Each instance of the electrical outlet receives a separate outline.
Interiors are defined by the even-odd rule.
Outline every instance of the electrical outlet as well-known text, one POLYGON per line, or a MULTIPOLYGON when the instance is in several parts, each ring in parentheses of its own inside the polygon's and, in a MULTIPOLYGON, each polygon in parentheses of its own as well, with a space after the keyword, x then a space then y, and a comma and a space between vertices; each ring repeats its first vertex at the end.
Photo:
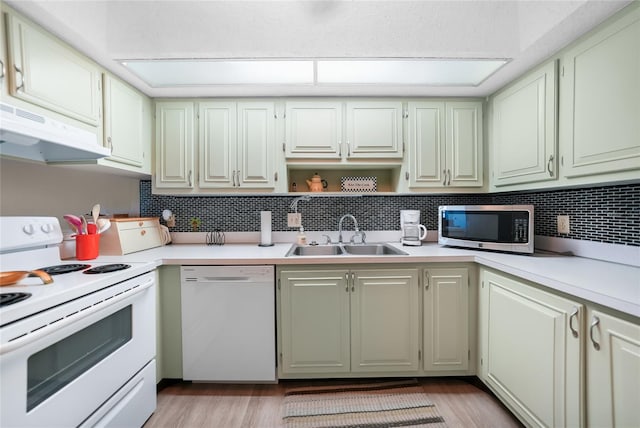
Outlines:
POLYGON ((288 227, 300 227, 301 225, 301 214, 299 213, 288 213, 288 227))
POLYGON ((558 216, 557 217, 557 233, 562 234, 569 234, 570 232, 570 223, 569 216, 567 215, 560 215, 558 216))

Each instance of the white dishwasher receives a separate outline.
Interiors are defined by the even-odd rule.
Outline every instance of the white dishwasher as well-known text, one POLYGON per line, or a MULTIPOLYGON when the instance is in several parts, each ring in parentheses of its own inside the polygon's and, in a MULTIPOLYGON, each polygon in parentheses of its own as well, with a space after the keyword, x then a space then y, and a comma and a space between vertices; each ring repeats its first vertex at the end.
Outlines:
POLYGON ((273 266, 181 266, 182 347, 183 363, 183 379, 197 381, 238 381, 269 382, 276 381, 275 320, 275 278, 273 266))

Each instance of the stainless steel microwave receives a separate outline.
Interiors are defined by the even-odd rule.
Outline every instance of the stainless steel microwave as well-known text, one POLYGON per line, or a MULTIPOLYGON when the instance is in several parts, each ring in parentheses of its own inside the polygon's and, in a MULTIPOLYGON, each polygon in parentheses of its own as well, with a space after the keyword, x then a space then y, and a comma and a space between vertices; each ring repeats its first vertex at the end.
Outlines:
POLYGON ((530 254, 534 252, 534 205, 477 205, 475 206, 439 206, 438 243, 442 245, 520 253, 530 254))

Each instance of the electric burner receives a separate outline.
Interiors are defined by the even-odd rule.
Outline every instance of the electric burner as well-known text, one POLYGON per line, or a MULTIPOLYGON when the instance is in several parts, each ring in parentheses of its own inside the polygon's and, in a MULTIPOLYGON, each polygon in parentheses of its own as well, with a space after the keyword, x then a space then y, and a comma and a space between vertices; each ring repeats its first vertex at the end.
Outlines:
POLYGON ((32 293, 16 292, 11 293, 0 293, 0 306, 8 305, 19 302, 30 297, 32 293))
POLYGON ((131 267, 131 265, 125 264, 109 264, 107 265, 97 266, 93 268, 84 271, 83 274, 99 274, 112 272, 126 269, 131 267))
POLYGON ((86 269, 92 267, 87 264, 60 264, 62 265, 57 265, 45 267, 39 269, 51 275, 63 274, 77 271, 86 269))

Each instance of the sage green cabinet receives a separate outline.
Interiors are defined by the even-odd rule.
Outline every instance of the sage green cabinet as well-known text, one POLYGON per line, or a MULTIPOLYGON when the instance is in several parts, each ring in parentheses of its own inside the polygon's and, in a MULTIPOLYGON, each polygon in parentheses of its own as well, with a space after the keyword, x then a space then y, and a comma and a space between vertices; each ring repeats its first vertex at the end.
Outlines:
POLYGON ((480 377, 512 411, 528 425, 549 427, 584 426, 583 407, 584 388, 582 378, 582 349, 584 332, 582 326, 585 310, 582 304, 544 291, 506 275, 483 269, 481 273, 480 306, 480 377))
POLYGON ((117 162, 142 169, 144 167, 146 158, 150 157, 150 133, 145 132, 145 126, 151 126, 145 116, 150 114, 150 102, 145 96, 112 76, 104 74, 104 136, 105 146, 111 149, 111 154, 108 159, 117 162))
POLYGON ((67 46, 38 26, 32 24, 12 13, 6 13, 7 29, 8 63, 6 67, 11 73, 9 93, 12 96, 90 125, 96 127, 100 126, 102 98, 101 81, 101 71, 95 64, 67 46))
POLYGON ((396 158, 403 158, 402 119, 403 110, 401 101, 353 101, 346 103, 346 151, 345 155, 347 159, 396 158))
POLYGON ((200 102, 198 106, 199 128, 199 187, 204 188, 231 188, 236 186, 237 180, 237 161, 238 152, 237 141, 237 113, 236 102, 200 102))
POLYGON ((587 318, 589 325, 589 338, 586 345, 587 368, 586 372, 587 386, 586 410, 587 414, 587 427, 640 427, 640 411, 638 407, 640 394, 640 326, 636 318, 635 323, 598 309, 588 307, 587 318))
POLYGON ((154 186, 158 188, 181 189, 192 189, 194 185, 194 106, 193 102, 167 101, 156 103, 156 140, 154 186))
POLYGON ((424 371, 459 371, 468 370, 471 351, 469 345, 469 315, 470 311, 469 302, 469 272, 467 268, 428 268, 423 271, 424 281, 423 306, 424 371))
POLYGON ((557 83, 557 61, 553 60, 531 72, 493 97, 493 120, 492 137, 490 146, 492 155, 490 180, 493 187, 498 187, 515 184, 555 180, 557 176, 557 83))
POLYGON ((343 103, 339 101, 287 101, 285 108, 285 157, 290 158, 298 158, 329 159, 340 160, 342 156, 342 135, 343 103))
POLYGON ((476 101, 467 102, 463 101, 422 101, 408 103, 409 148, 408 165, 405 177, 408 182, 408 187, 413 190, 449 187, 479 187, 483 186, 482 102, 476 101))
POLYGON ((583 40, 565 52, 562 58, 560 84, 560 142, 564 177, 570 178, 640 169, 640 8, 636 7, 619 19, 583 40))
POLYGON ((280 377, 301 374, 317 377, 354 373, 416 373, 419 369, 420 338, 419 333, 419 282, 418 269, 318 269, 313 267, 297 269, 287 267, 279 270, 279 329, 280 377))
POLYGON ((238 116, 237 144, 238 150, 236 161, 236 187, 243 187, 255 189, 274 189, 277 179, 275 160, 275 137, 275 107, 273 102, 263 101, 256 102, 237 102, 238 116))

